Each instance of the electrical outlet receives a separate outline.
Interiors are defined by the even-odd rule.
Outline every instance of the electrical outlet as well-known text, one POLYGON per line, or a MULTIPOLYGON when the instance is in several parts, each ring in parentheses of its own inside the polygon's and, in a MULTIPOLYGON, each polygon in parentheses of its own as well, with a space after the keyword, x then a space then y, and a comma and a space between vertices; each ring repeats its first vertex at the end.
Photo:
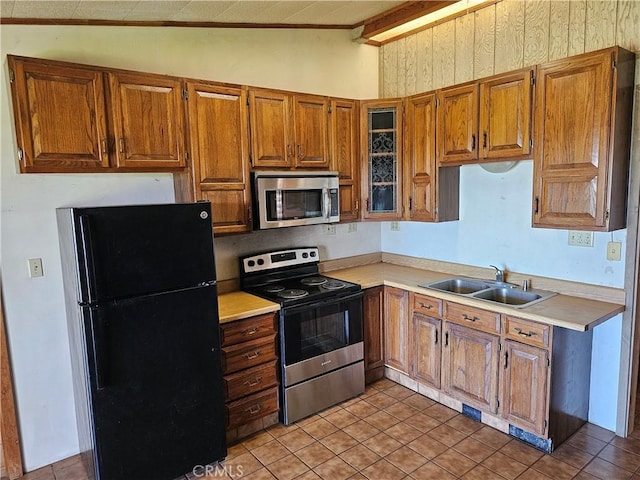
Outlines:
POLYGON ((324 231, 325 235, 335 235, 336 233, 336 226, 332 224, 327 224, 329 225, 324 225, 324 231))
POLYGON ((607 245, 607 260, 612 261, 621 261, 621 255, 622 243, 618 242, 610 241, 607 245))
POLYGON ((33 258, 28 260, 29 277, 33 278, 40 277, 44 276, 42 264, 42 258, 33 258))
POLYGON ((391 230, 394 231, 398 231, 400 230, 400 226, 398 221, 392 221, 390 227, 391 230))
POLYGON ((576 231, 570 230, 568 236, 568 245, 575 246, 589 247, 593 247, 593 232, 583 231, 576 231))
POLYGON ((352 233, 357 231, 357 223, 355 222, 353 222, 348 224, 348 233, 352 233))

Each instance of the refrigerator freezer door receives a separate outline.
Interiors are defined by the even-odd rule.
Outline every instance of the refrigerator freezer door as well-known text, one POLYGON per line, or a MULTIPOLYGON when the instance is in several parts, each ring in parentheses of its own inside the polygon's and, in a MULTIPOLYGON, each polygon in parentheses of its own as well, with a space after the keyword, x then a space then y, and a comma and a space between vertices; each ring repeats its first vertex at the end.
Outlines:
POLYGON ((83 307, 91 394, 93 402, 92 412, 99 480, 170 480, 191 471, 197 465, 205 465, 226 457, 225 416, 220 357, 216 286, 207 286, 83 307))
POLYGON ((210 203, 196 203, 72 209, 77 249, 80 286, 80 303, 91 303, 190 287, 215 280, 215 270, 210 203))

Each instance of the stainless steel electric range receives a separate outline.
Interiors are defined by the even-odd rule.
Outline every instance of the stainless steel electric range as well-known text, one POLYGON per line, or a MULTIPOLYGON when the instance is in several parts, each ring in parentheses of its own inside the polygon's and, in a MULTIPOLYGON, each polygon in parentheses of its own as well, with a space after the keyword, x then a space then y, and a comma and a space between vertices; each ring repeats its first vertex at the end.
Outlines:
POLYGON ((280 375, 281 421, 286 425, 364 392, 362 293, 360 285, 331 278, 318 273, 319 253, 317 246, 274 251, 245 256, 240 259, 240 278, 242 290, 280 304, 279 328, 280 342, 280 375))

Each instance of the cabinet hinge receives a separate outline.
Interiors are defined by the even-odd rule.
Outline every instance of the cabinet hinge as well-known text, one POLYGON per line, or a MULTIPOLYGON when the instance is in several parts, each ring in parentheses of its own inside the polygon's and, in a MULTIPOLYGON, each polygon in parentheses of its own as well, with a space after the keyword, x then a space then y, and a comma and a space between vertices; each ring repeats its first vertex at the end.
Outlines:
POLYGON ((332 109, 330 105, 329 105, 327 110, 330 115, 332 113, 332 109))
POLYGON ((182 96, 184 100, 188 100, 189 96, 188 90, 187 89, 183 89, 182 94, 182 96))
POLYGON ((185 151, 184 155, 185 159, 185 161, 188 161, 189 159, 189 155, 188 151, 185 151))
POLYGON ((534 144, 533 140, 531 137, 529 143, 530 144, 530 148, 533 148, 534 144))
POLYGON ((502 351, 502 344, 503 343, 499 342, 499 351, 502 351))
POLYGON ((547 367, 550 367, 550 358, 547 358, 546 364, 547 362, 547 367))
POLYGON ((612 51, 612 68, 615 70, 617 68, 617 64, 615 56, 615 55, 612 51))
POLYGON ((18 149, 18 157, 19 161, 22 161, 24 157, 24 153, 23 149, 19 148, 18 149))
POLYGON ((13 83, 15 79, 15 73, 13 69, 10 69, 9 71, 10 83, 13 83))
POLYGON ((249 162, 252 167, 253 165, 253 160, 251 152, 249 155, 249 162))
POLYGON ((548 422, 545 418, 544 423, 544 428, 546 429, 548 426, 548 422))
POLYGON ((246 105, 248 106, 250 104, 250 100, 248 95, 246 98, 246 105))
POLYGON ((531 79, 531 85, 534 86, 536 81, 535 74, 532 74, 531 79))
POLYGON ((500 406, 500 402, 501 401, 497 400, 497 405, 498 409, 500 406))
POLYGON ((605 220, 607 221, 609 220, 609 216, 610 214, 609 210, 606 210, 605 213, 605 220))
POLYGON ((440 104, 440 100, 439 97, 436 97, 435 104, 437 109, 437 106, 438 108, 440 104))

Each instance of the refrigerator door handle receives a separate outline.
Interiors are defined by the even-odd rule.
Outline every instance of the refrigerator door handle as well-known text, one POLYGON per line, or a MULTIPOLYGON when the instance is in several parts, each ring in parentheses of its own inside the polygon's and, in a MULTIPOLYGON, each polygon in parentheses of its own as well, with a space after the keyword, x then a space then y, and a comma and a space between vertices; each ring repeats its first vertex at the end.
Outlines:
POLYGON ((89 223, 89 217, 86 215, 79 215, 79 221, 81 233, 82 249, 81 247, 82 260, 84 264, 83 272, 86 289, 87 298, 85 303, 90 303, 96 301, 94 280, 95 276, 93 259, 90 252, 92 251, 91 230, 89 223))
POLYGON ((105 344, 106 340, 105 336, 106 334, 104 322, 99 317, 99 315, 95 309, 88 308, 91 332, 91 346, 96 387, 97 391, 104 389, 107 382, 107 358, 106 346, 105 344))

